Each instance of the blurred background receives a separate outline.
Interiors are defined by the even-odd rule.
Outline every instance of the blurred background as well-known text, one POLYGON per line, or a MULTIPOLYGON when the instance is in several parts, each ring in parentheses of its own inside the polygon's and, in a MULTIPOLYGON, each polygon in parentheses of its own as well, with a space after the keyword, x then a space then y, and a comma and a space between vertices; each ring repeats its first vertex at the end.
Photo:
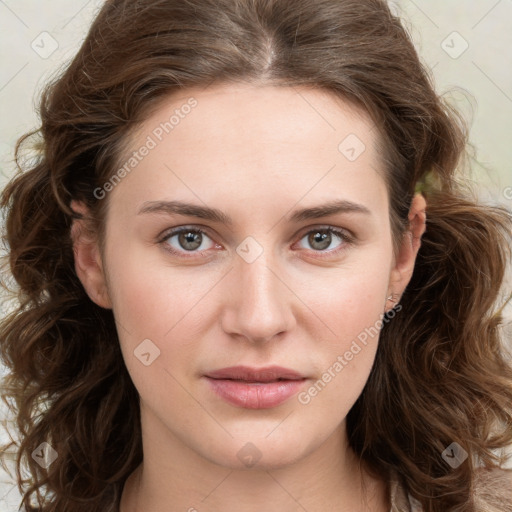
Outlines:
MULTIPOLYGON (((401 17, 417 48, 423 62, 431 70, 437 91, 462 112, 471 127, 470 140, 474 149, 471 156, 472 172, 471 178, 482 201, 512 207, 512 30, 512 0, 394 0, 389 2, 393 11, 401 17)), ((37 112, 38 95, 45 83, 71 60, 85 37, 93 17, 104 0, 0 0, 0 63, 0 190, 14 173, 13 152, 16 141, 24 133, 39 127, 37 112)), ((0 471, 0 510, 8 512, 16 510, 20 499, 7 475, 0 471)), ((0 442, 7 440, 4 429, 0 427, 0 442)), ((512 317, 510 304, 505 311, 508 318, 512 317)), ((0 377, 4 370, 0 365, 0 377)), ((0 410, 0 419, 5 414, 0 410)), ((506 330, 512 336, 512 329, 506 330)))

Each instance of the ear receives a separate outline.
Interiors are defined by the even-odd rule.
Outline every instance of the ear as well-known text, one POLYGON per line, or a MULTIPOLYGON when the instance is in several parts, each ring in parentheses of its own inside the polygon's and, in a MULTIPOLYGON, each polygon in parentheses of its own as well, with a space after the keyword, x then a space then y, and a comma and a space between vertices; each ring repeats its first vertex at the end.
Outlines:
POLYGON ((414 197, 408 214, 409 227, 403 238, 400 248, 395 260, 390 276, 388 296, 387 306, 390 301, 394 306, 398 301, 412 277, 416 259, 421 243, 421 238, 426 229, 426 201, 422 194, 417 193, 414 197))
POLYGON ((77 213, 81 214, 82 218, 73 220, 71 228, 71 237, 73 245, 75 268, 78 277, 91 300, 101 307, 108 309, 113 308, 109 297, 98 242, 94 232, 91 228, 89 211, 83 202, 73 200, 70 205, 72 210, 77 213))

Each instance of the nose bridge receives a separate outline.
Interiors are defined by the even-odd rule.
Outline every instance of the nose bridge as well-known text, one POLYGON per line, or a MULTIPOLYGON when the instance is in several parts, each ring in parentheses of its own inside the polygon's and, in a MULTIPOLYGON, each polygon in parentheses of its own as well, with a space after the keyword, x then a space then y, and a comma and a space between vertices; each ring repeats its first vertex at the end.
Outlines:
POLYGON ((281 270, 283 266, 276 259, 270 243, 272 237, 268 236, 266 245, 253 239, 245 240, 237 249, 238 256, 232 277, 232 285, 236 290, 233 297, 234 302, 231 306, 234 312, 235 323, 230 329, 248 338, 254 340, 268 339, 289 328, 292 320, 292 314, 290 303, 291 294, 284 283, 286 279, 281 270))
POLYGON ((243 262, 239 262, 239 276, 242 292, 242 300, 248 303, 254 308, 266 308, 274 305, 274 303, 282 303, 278 299, 281 294, 283 285, 278 278, 279 271, 276 272, 276 265, 273 264, 273 258, 264 253, 255 261, 251 263, 243 262))

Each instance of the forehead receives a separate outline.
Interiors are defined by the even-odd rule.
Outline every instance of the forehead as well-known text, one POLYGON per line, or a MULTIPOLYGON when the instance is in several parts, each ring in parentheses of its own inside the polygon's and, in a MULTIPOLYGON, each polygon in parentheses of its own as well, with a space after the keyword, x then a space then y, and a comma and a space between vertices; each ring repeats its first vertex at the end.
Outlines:
MULTIPOLYGON (((323 137, 326 144, 331 144, 349 128, 362 139, 370 140, 374 135, 374 124, 365 110, 346 100, 326 90, 301 86, 255 85, 242 83, 228 84, 221 83, 203 87, 194 87, 173 94, 157 102, 152 108, 139 130, 140 134, 152 133, 159 140, 172 133, 181 132, 180 142, 187 142, 187 135, 193 135, 191 142, 195 144, 199 140, 222 138, 227 142, 237 139, 254 137, 261 141, 272 143, 293 143, 298 141, 299 137, 311 137, 312 141, 318 142, 323 137), (186 125, 185 130, 179 125, 186 125)), ((168 142, 172 143, 170 136, 168 142)))
POLYGON ((259 86, 244 84, 218 84, 205 88, 190 88, 160 100, 131 137, 129 147, 119 162, 128 172, 112 195, 123 193, 128 201, 139 206, 144 200, 169 199, 171 195, 180 194, 207 202, 234 196, 241 200, 264 194, 288 194, 290 201, 297 202, 309 190, 323 196, 335 187, 350 194, 363 187, 372 188, 372 182, 382 188, 382 166, 377 147, 378 130, 365 111, 324 90, 301 87, 259 86), (143 151, 144 156, 135 158, 132 153, 143 151))

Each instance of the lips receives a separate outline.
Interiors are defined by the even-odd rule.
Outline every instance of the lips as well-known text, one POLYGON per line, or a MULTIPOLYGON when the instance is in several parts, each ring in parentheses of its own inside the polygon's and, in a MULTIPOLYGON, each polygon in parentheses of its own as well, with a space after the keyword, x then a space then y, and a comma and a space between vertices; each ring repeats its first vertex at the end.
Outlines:
POLYGON ((258 382, 263 383, 274 382, 284 380, 302 380, 306 377, 293 370, 277 366, 271 366, 258 369, 245 366, 234 366, 210 372, 206 376, 213 379, 232 380, 257 383, 258 382))
POLYGON ((293 370, 277 366, 267 367, 259 369, 241 366, 237 366, 209 372, 204 377, 212 391, 220 398, 234 406, 247 409, 269 409, 284 403, 303 388, 308 379, 293 370))

